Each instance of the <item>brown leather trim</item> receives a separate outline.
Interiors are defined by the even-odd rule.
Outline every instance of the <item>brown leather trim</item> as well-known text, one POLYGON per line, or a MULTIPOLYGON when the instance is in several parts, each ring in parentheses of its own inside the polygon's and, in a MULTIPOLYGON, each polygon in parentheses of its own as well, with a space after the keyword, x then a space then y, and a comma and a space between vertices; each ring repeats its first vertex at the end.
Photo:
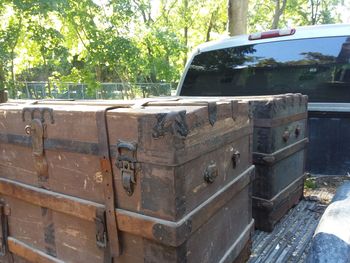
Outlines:
POLYGON ((116 215, 114 211, 116 206, 115 199, 115 191, 113 173, 110 155, 107 120, 106 119, 106 113, 109 108, 101 111, 96 112, 96 122, 98 134, 98 140, 101 172, 103 176, 104 191, 104 195, 106 212, 105 211, 106 219, 107 232, 109 247, 110 251, 109 252, 112 258, 118 257, 121 253, 120 240, 119 242, 118 229, 116 215))

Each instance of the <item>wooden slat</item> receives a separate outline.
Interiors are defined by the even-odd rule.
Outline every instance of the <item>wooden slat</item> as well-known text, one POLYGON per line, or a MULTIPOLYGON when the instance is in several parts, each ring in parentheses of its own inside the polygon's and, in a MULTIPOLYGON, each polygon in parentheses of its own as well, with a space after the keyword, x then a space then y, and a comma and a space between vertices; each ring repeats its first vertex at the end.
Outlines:
MULTIPOLYGON (((180 220, 176 222, 157 218, 121 209, 115 209, 117 224, 120 231, 125 232, 161 243, 170 246, 178 246, 185 242, 189 235, 194 232, 201 226, 227 202, 232 198, 251 181, 251 176, 255 170, 253 165, 239 176, 230 182, 219 191, 180 220)), ((10 196, 32 204, 44 207, 82 219, 94 222, 97 215, 106 210, 104 205, 65 195, 27 185, 11 180, 0 178, 0 193, 4 195, 10 196)))
POLYGON ((9 250, 10 252, 23 258, 30 262, 37 263, 64 263, 64 261, 60 260, 49 255, 41 251, 31 247, 24 243, 12 237, 8 237, 8 244, 9 250))
POLYGON ((145 238, 157 241, 163 244, 176 247, 185 242, 188 237, 202 226, 207 221, 224 205, 230 200, 251 181, 251 176, 254 172, 254 166, 251 166, 237 178, 229 183, 219 191, 180 220, 176 222, 154 218, 154 217, 142 215, 134 212, 131 212, 120 209, 115 210, 118 222, 118 226, 121 231, 130 233, 135 235, 139 235, 145 238))
POLYGON ((305 179, 303 175, 299 177, 291 183, 271 199, 269 200, 262 198, 254 196, 252 196, 253 202, 256 206, 261 207, 272 210, 279 203, 289 197, 291 192, 295 191, 295 189, 302 187, 305 179))
POLYGON ((293 122, 305 119, 306 121, 308 114, 307 112, 303 112, 294 115, 272 119, 254 119, 254 127, 269 128, 276 127, 287 124, 293 122))
POLYGON ((293 154, 306 148, 306 146, 308 143, 308 138, 305 138, 293 144, 287 146, 271 154, 266 154, 257 152, 253 152, 253 163, 256 164, 274 165, 276 163, 292 155, 293 154))
MULTIPOLYGON (((67 139, 55 139, 51 138, 44 140, 44 149, 47 150, 63 151, 70 152, 93 155, 99 155, 98 148, 98 144, 91 142, 85 142, 75 141, 67 139)), ((0 143, 9 144, 13 144, 25 147, 31 147, 32 143, 30 137, 24 135, 12 134, 8 134, 0 133, 0 143)))
POLYGON ((94 222, 99 210, 104 210, 104 206, 100 204, 85 200, 61 194, 50 191, 36 187, 30 186, 25 184, 2 178, 0 178, 0 193, 9 196, 22 200, 29 203, 50 209, 77 217, 86 220, 94 222))

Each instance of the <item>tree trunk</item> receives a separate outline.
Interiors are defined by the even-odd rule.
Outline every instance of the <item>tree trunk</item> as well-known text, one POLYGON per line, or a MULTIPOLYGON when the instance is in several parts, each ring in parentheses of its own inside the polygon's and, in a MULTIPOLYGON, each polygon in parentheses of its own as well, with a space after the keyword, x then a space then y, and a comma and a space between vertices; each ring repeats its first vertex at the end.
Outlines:
POLYGON ((12 90, 12 93, 15 93, 16 91, 15 77, 14 66, 14 62, 15 56, 14 49, 12 49, 11 52, 11 84, 9 88, 12 90))
POLYGON ((228 0, 228 31, 230 36, 238 35, 247 33, 247 24, 248 4, 248 0, 228 0))
POLYGON ((321 3, 319 0, 311 0, 311 23, 312 25, 316 25, 318 21, 319 11, 319 7, 321 3))
POLYGON ((7 91, 3 90, 0 90, 0 103, 2 103, 7 102, 8 98, 8 94, 7 91))
POLYGON ((4 90, 5 88, 5 73, 3 68, 4 68, 2 63, 0 61, 0 90, 4 90))
POLYGON ((184 43, 186 50, 186 54, 183 61, 183 65, 185 66, 187 61, 188 39, 188 23, 187 16, 188 4, 188 0, 184 0, 183 3, 184 13, 183 15, 185 19, 184 34, 184 43))
POLYGON ((209 23, 206 34, 206 42, 210 41, 210 35, 213 25, 213 23, 214 15, 216 11, 214 12, 212 12, 209 22, 209 23))
POLYGON ((187 48, 188 42, 188 28, 186 25, 184 28, 184 42, 186 49, 185 58, 184 56, 183 64, 185 67, 187 60, 187 54, 188 46, 187 48))
POLYGON ((46 94, 46 90, 45 93, 45 97, 49 96, 47 97, 51 98, 51 91, 50 78, 49 80, 50 74, 49 66, 46 61, 47 60, 44 60, 45 72, 46 77, 45 79, 47 82, 48 94, 47 96, 46 94))
POLYGON ((287 0, 282 0, 282 7, 280 6, 281 4, 280 0, 275 0, 276 2, 274 15, 272 24, 271 29, 277 29, 278 27, 280 18, 284 11, 286 6, 287 0))

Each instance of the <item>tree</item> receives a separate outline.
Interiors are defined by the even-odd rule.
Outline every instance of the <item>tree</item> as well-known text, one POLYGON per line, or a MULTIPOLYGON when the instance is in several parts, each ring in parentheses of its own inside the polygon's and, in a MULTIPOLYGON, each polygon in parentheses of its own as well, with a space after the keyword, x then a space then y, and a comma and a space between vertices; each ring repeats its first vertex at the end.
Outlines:
MULTIPOLYGON (((226 36, 229 31, 231 35, 280 27, 337 22, 336 7, 342 0, 253 0, 248 4, 248 0, 117 0, 98 1, 94 0, 50 0, 2 0, 0 7, 0 18, 3 22, 0 26, 0 89, 9 88, 11 97, 17 94, 15 83, 19 81, 41 80, 53 82, 60 88, 65 89, 59 83, 63 81, 83 82, 88 84, 90 96, 97 93, 101 82, 123 82, 127 88, 127 83, 144 82, 148 83, 177 82, 191 50, 199 44, 226 36)), ((133 97, 133 92, 127 90, 126 97, 133 97)))
MULTIPOLYGON (((7 88, 11 90, 13 96, 15 79, 14 61, 16 56, 15 51, 22 29, 22 18, 11 15, 6 18, 7 21, 0 26, 0 89, 5 89, 6 86, 8 86, 7 88), (7 77, 8 73, 10 73, 10 77, 8 80, 7 77)), ((8 10, 15 12, 12 6, 7 6, 8 10)), ((2 13, 6 10, 1 10, 0 15, 6 15, 7 14, 2 13)), ((2 17, 0 16, 0 20, 2 17)))
POLYGON ((277 29, 279 25, 279 22, 280 18, 284 11, 286 7, 287 0, 275 0, 275 9, 271 29, 277 29))
POLYGON ((246 34, 247 32, 247 24, 248 4, 248 0, 228 0, 228 9, 227 7, 228 15, 228 31, 231 37, 232 36, 242 34, 246 34))

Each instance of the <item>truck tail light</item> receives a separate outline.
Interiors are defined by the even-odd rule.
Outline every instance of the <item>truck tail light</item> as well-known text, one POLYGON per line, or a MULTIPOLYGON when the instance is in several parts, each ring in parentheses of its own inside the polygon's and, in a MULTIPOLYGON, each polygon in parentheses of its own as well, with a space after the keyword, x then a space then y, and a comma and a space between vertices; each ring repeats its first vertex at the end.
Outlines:
POLYGON ((270 38, 285 36, 293 35, 296 31, 295 29, 280 29, 278 30, 273 30, 264 32, 254 33, 249 35, 248 39, 250 40, 254 40, 270 38))

